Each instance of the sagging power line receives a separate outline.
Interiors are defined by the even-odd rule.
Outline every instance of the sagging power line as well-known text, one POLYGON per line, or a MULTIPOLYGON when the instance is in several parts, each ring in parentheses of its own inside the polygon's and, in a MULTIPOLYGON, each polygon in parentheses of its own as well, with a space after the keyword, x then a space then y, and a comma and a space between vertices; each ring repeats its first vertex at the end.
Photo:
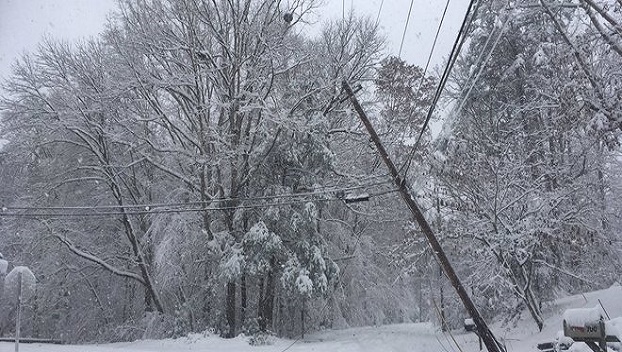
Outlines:
POLYGON ((137 209, 171 207, 179 207, 206 206, 212 203, 217 202, 246 201, 260 201, 293 198, 302 198, 307 197, 309 201, 317 199, 311 197, 328 194, 335 194, 389 184, 389 180, 375 182, 359 185, 344 187, 318 187, 313 191, 251 197, 215 197, 205 201, 194 201, 174 203, 152 203, 136 204, 87 206, 51 206, 47 207, 41 206, 14 206, 1 208, 2 211, 27 210, 99 210, 122 209, 137 209))
POLYGON ((412 161, 420 143, 422 137, 428 127, 429 123, 434 112, 454 64, 457 59, 463 45, 466 39, 466 36, 474 19, 481 2, 476 0, 471 0, 464 17, 459 31, 454 43, 448 60, 436 90, 431 104, 419 134, 406 160, 400 171, 404 170, 404 177, 406 177, 412 161))
POLYGON ((306 199, 301 199, 284 202, 261 202, 254 204, 240 204, 228 206, 213 206, 195 207, 162 206, 152 207, 143 205, 121 206, 110 208, 84 207, 67 207, 63 208, 59 207, 49 209, 53 207, 42 208, 30 207, 26 208, 22 207, 21 212, 16 212, 15 208, 2 208, 0 212, 0 218, 4 217, 27 218, 79 218, 108 217, 126 215, 145 215, 200 212, 211 212, 226 211, 242 209, 259 209, 269 207, 277 207, 288 206, 313 202, 327 203, 334 202, 342 202, 348 204, 370 200, 371 198, 383 196, 398 191, 394 189, 384 190, 373 193, 365 193, 361 195, 353 195, 349 197, 345 195, 328 198, 306 199), (113 211, 97 211, 104 209, 113 209, 113 211), (73 212, 65 212, 70 210, 73 212))

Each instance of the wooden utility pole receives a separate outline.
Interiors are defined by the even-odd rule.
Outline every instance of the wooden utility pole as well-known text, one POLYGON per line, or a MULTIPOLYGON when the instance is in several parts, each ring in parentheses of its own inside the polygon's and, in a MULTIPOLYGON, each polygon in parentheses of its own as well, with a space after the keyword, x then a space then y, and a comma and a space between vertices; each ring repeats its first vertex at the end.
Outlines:
POLYGON ((469 314, 476 324, 477 330, 489 352, 506 352, 504 347, 498 342, 493 334, 490 330, 461 283, 430 226, 420 209, 410 191, 406 180, 402 178, 398 170, 390 158, 362 107, 358 101, 348 83, 344 80, 342 84, 344 90, 353 105, 355 110, 369 133, 371 138, 375 145, 378 152, 389 170, 395 185, 396 185, 402 198, 407 205, 417 223, 426 237, 444 272, 455 289, 469 314))

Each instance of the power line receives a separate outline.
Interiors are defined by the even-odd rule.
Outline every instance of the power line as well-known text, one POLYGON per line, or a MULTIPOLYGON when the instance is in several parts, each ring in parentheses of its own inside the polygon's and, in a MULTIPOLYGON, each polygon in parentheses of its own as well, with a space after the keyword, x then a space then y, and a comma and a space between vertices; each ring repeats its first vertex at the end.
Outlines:
MULTIPOLYGON (((0 217, 36 218, 47 217, 69 218, 80 217, 105 217, 127 215, 146 215, 159 214, 182 213, 231 210, 244 209, 256 209, 275 206, 286 206, 311 202, 341 202, 345 200, 341 198, 329 198, 327 199, 304 199, 285 202, 279 202, 252 204, 244 204, 233 206, 211 207, 187 208, 175 208, 157 209, 146 208, 143 210, 119 211, 108 211, 92 213, 77 213, 55 212, 22 213, 6 212, 5 207, 0 213, 0 217)), ((371 197, 379 197, 397 191, 393 189, 368 195, 371 197)), ((35 210, 39 211, 48 209, 29 208, 28 210, 35 210)), ((92 210, 94 209, 85 207, 78 210, 92 210)), ((66 208, 61 210, 67 210, 66 208)))
MULTIPOLYGON (((508 17, 503 23, 501 28, 497 37, 493 43, 491 48, 488 54, 484 60, 476 73, 468 78, 466 84, 471 83, 461 100, 456 111, 458 113, 460 113, 463 107, 471 92, 489 61, 505 31, 510 17, 508 17)), ((480 64, 479 62, 482 57, 482 55, 479 56, 475 67, 480 64)), ((489 39, 493 37, 494 28, 490 35, 489 39)), ((489 42, 487 40, 485 48, 489 42)))
POLYGON ((89 210, 128 209, 144 209, 155 210, 156 208, 179 207, 204 206, 208 205, 213 202, 242 201, 260 201, 280 199, 309 197, 331 193, 344 192, 367 188, 386 184, 390 183, 390 180, 383 181, 348 187, 332 188, 321 190, 308 192, 294 193, 266 196, 254 197, 224 198, 214 198, 208 201, 200 201, 180 203, 162 203, 140 204, 114 205, 86 206, 76 206, 24 207, 14 206, 1 208, 2 212, 20 210, 33 210, 37 211, 46 210, 68 210, 72 211, 89 210))
POLYGON ((411 15, 412 9, 414 2, 414 0, 411 0, 407 18, 404 29, 398 54, 398 57, 401 57, 401 54, 408 26, 411 15))
MULTIPOLYGON (((428 69, 431 62, 431 59, 433 55, 444 20, 451 0, 447 0, 441 19, 440 19, 431 49, 428 55, 428 57, 418 86, 414 96, 417 97, 422 87, 425 80, 428 69)), ((404 130, 402 134, 403 139, 406 135, 408 130, 404 130)))
MULTIPOLYGON (((464 84, 467 88, 462 89, 460 93, 461 98, 458 105, 452 109, 454 114, 460 114, 477 81, 478 80, 495 50, 497 45, 505 32, 507 23, 509 22, 510 16, 508 16, 503 23, 496 38, 493 42, 491 48, 487 51, 486 49, 495 35, 496 26, 493 27, 484 44, 480 53, 472 66, 479 69, 470 74, 464 84)), ((450 129, 452 125, 450 120, 450 129)))
MULTIPOLYGON (((55 213, 49 213, 45 212, 39 213, 0 213, 0 217, 23 217, 28 218, 51 217, 103 217, 127 215, 144 215, 168 213, 185 213, 194 212, 217 211, 233 210, 240 209, 250 209, 274 206, 283 206, 303 203, 303 201, 289 201, 291 202, 270 203, 247 205, 216 207, 190 208, 158 209, 152 209, 125 211, 111 211, 92 213, 63 213, 59 212, 55 213)), ((336 198, 334 199, 328 199, 314 200, 322 202, 339 201, 341 200, 336 198)))
POLYGON ((447 0, 446 3, 444 10, 437 29, 431 49, 426 62, 421 80, 417 90, 417 94, 415 96, 418 94, 421 88, 431 61, 438 39, 442 25, 444 20, 451 0, 447 0))
POLYGON ((384 1, 385 0, 382 0, 378 11, 377 16, 375 23, 377 25, 379 22, 380 15, 383 7, 384 1))
POLYGON ((476 13, 473 10, 476 1, 479 7, 480 2, 476 0, 471 0, 468 7, 456 39, 454 42, 449 58, 436 91, 432 102, 421 130, 408 158, 408 159, 402 168, 405 168, 404 177, 406 177, 411 163, 423 135, 428 126, 428 125, 438 101, 448 79, 449 75, 465 41, 467 33, 472 23, 476 13))

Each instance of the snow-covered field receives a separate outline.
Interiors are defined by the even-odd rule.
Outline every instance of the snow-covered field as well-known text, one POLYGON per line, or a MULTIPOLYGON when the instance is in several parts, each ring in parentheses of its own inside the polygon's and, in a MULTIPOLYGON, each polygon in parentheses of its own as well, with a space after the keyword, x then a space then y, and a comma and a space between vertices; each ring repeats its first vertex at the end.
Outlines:
MULTIPOLYGON (((346 352, 428 352, 436 351, 449 352, 459 351, 470 352, 480 350, 475 334, 462 331, 455 331, 450 334, 441 332, 429 324, 402 324, 383 326, 324 331, 311 334, 299 341, 273 338, 270 345, 260 346, 252 346, 248 344, 249 337, 240 336, 234 339, 227 340, 211 335, 198 334, 179 339, 151 340, 101 345, 61 346, 56 345, 24 344, 20 345, 20 352, 59 352, 63 351, 106 352, 202 351, 219 352, 318 352, 323 351, 346 352)), ((591 308, 599 305, 599 300, 611 318, 622 316, 622 286, 615 285, 608 289, 562 298, 547 310, 546 324, 542 332, 538 332, 533 322, 526 315, 515 326, 509 327, 492 326, 497 336, 505 341, 509 352, 530 352, 537 351, 536 345, 541 342, 552 341, 562 328, 562 315, 567 308, 591 308)), ((14 351, 14 343, 0 343, 0 352, 14 351)), ((585 345, 575 344, 571 351, 590 351, 585 345)))

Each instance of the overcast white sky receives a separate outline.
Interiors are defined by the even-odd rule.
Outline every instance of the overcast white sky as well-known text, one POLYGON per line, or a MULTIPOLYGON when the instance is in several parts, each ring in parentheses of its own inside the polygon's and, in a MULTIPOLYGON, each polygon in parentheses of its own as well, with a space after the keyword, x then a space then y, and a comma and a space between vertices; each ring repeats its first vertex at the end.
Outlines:
MULTIPOLYGON (((38 42, 46 35, 67 40, 73 40, 96 35, 103 29, 107 14, 116 7, 116 0, 0 0, 0 78, 6 78, 10 73, 10 65, 22 52, 35 50, 38 42)), ((420 66, 424 65, 432 45, 433 39, 445 5, 445 0, 414 0, 414 3, 402 53, 402 59, 420 66)), ((391 53, 397 55, 411 0, 385 0, 380 13, 379 22, 388 40, 388 48, 391 53)), ((433 58, 433 64, 441 64, 448 55, 465 12, 468 5, 468 0, 452 0, 441 33, 433 58)), ((341 17, 343 5, 347 11, 352 7, 356 13, 368 15, 376 19, 382 0, 324 0, 325 5, 318 14, 320 21, 341 17)))

